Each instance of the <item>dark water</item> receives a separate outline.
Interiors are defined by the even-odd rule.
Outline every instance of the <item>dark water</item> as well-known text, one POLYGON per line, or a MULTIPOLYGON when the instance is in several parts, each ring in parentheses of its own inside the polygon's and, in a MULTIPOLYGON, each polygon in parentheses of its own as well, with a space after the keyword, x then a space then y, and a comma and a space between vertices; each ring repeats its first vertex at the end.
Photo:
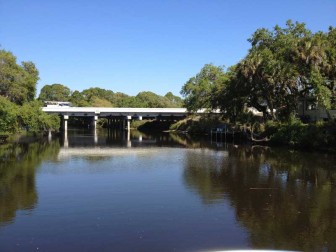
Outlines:
POLYGON ((69 131, 66 138, 46 140, 39 143, 9 144, 0 145, 0 251, 203 251, 233 249, 279 249, 313 251, 336 251, 336 160, 334 156, 317 153, 305 153, 283 149, 218 144, 210 141, 198 141, 185 137, 166 134, 151 136, 135 132, 130 135, 100 130, 97 134, 83 131, 69 131))

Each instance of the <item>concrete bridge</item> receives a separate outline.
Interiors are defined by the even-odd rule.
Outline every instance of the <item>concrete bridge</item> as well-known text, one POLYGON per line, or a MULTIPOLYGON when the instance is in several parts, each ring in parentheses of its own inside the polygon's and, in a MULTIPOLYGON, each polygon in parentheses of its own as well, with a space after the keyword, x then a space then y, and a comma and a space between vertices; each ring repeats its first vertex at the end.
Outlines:
MULTIPOLYGON (((66 132, 67 128, 67 123, 70 116, 77 117, 92 117, 92 125, 95 129, 98 118, 108 118, 108 125, 112 125, 114 123, 121 123, 124 128, 130 129, 130 121, 133 119, 141 120, 144 118, 153 118, 162 120, 167 119, 171 119, 182 118, 188 115, 189 113, 186 108, 117 108, 95 107, 75 107, 61 106, 57 107, 43 107, 42 110, 47 113, 52 114, 57 114, 61 116, 63 120, 63 128, 66 132)), ((201 109, 195 113, 202 114, 207 113, 206 109, 201 109)))

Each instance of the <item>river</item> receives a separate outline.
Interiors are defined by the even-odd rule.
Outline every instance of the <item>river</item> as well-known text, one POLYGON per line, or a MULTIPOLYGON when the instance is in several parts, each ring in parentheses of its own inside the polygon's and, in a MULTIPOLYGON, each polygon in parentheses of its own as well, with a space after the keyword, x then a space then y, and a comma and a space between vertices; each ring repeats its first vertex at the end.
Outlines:
POLYGON ((308 153, 284 149, 219 143, 210 139, 196 140, 189 137, 169 134, 148 135, 138 132, 124 133, 116 131, 98 130, 97 132, 71 130, 65 135, 37 142, 0 144, 0 251, 208 251, 230 249, 274 249, 312 251, 336 251, 336 156, 320 153, 308 153))

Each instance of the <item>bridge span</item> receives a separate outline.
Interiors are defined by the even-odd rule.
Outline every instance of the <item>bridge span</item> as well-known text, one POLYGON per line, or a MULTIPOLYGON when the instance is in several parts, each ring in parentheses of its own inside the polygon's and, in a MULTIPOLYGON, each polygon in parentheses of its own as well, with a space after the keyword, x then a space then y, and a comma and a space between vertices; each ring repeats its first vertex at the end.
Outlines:
MULTIPOLYGON (((59 114, 62 118, 63 124, 63 128, 66 132, 67 128, 67 124, 69 117, 92 117, 92 125, 95 129, 98 118, 108 118, 108 124, 111 125, 116 122, 122 123, 124 128, 130 129, 130 121, 133 119, 141 120, 144 118, 167 119, 178 118, 182 118, 188 115, 189 113, 186 108, 117 108, 95 107, 73 107, 61 106, 57 107, 43 107, 42 110, 47 113, 52 114, 59 114)), ((195 112, 198 114, 203 114, 208 112, 204 109, 202 109, 195 112)))

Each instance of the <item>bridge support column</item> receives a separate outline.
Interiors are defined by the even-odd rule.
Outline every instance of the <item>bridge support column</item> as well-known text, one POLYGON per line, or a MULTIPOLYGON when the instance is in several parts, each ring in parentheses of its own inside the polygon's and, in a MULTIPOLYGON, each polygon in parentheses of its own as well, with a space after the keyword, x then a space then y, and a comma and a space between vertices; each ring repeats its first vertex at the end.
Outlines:
POLYGON ((142 121, 141 120, 144 118, 142 116, 138 116, 138 120, 142 121))
POLYGON ((131 116, 127 116, 127 130, 129 133, 130 129, 130 122, 132 118, 131 116))
POLYGON ((64 115, 63 118, 63 129, 66 133, 67 132, 68 126, 68 122, 69 116, 68 115, 64 115))
POLYGON ((98 116, 94 116, 93 118, 92 125, 94 130, 96 130, 97 124, 98 116))

